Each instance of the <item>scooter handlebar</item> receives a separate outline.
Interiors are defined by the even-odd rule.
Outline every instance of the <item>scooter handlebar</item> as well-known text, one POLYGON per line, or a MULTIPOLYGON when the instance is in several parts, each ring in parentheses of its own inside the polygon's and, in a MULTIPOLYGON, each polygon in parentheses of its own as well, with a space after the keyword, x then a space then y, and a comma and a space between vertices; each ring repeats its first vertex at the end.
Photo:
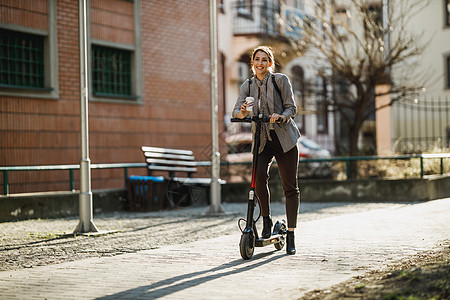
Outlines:
MULTIPOLYGON (((245 123, 258 122, 262 122, 266 123, 270 122, 270 117, 266 117, 252 116, 254 117, 236 118, 231 118, 231 122, 240 122, 245 123)), ((280 123, 282 122, 282 118, 280 116, 275 123, 280 123)))

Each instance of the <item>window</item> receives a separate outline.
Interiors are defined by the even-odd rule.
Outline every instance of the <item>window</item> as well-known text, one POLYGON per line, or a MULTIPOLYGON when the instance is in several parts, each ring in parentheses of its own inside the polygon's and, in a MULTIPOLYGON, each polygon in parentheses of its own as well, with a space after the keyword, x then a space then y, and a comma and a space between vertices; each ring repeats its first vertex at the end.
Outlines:
POLYGON ((46 13, 36 10, 39 6, 41 10, 45 7, 38 5, 34 5, 34 1, 25 2, 21 1, 11 1, 11 7, 22 11, 22 18, 8 18, 9 14, 5 15, 5 23, 0 23, 0 95, 34 98, 57 99, 59 95, 58 64, 58 39, 56 21, 56 0, 48 0, 41 3, 47 2, 46 7, 46 13), (33 22, 27 19, 34 17, 33 22))
POLYGON ((371 5, 369 5, 367 11, 367 15, 373 22, 379 26, 382 26, 382 9, 381 5, 375 4, 371 5))
POLYGON ((5 87, 24 88, 44 88, 44 44, 42 36, 35 35, 6 30, 0 30, 0 85, 5 87))
POLYGON ((318 133, 328 134, 328 120, 327 115, 328 117, 327 100, 327 85, 326 78, 324 77, 318 77, 317 80, 318 80, 317 85, 317 90, 318 92, 316 96, 317 114, 317 129, 318 133))
POLYGON ((250 18, 251 20, 252 16, 252 0, 238 0, 237 3, 237 9, 238 15, 239 17, 250 18))
POLYGON ((336 11, 336 37, 341 39, 346 40, 348 36, 348 29, 346 28, 350 27, 350 15, 349 11, 345 8, 337 8, 336 11))
POLYGON ((142 60, 141 53, 142 49, 141 40, 140 0, 108 0, 111 6, 104 5, 104 0, 90 0, 88 16, 89 16, 90 34, 88 41, 90 73, 89 91, 90 95, 90 101, 122 103, 128 104, 132 103, 141 104, 143 91, 142 60), (112 19, 106 23, 104 19, 105 14, 112 19))
POLYGON ((447 77, 446 88, 450 89, 450 55, 449 56, 448 55, 446 59, 447 69, 447 77))
MULTIPOLYGON (((293 77, 293 88, 299 112, 302 112, 306 110, 306 101, 307 95, 306 86, 304 75, 304 69, 300 66, 294 65, 291 70, 293 77)), ((298 113, 297 117, 299 124, 300 129, 304 135, 306 132, 306 118, 304 113, 298 113)))
POLYGON ((446 22, 445 24, 448 28, 450 25, 450 0, 444 0, 446 16, 446 22))
POLYGON ((99 96, 131 96, 131 58, 130 51, 94 45, 92 47, 92 82, 93 94, 99 96))
POLYGON ((376 37, 381 37, 383 34, 383 21, 382 6, 378 4, 371 4, 373 5, 368 5, 366 12, 367 17, 369 21, 364 25, 369 27, 364 29, 374 33, 376 37))

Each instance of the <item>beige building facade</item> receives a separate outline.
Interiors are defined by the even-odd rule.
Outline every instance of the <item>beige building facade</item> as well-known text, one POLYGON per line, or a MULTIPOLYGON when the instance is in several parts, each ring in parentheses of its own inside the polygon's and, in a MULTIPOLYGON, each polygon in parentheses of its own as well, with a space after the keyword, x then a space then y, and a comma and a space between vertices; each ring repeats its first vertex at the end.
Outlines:
MULTIPOLYGON (((426 5, 421 6, 411 18, 406 27, 407 32, 413 34, 419 44, 424 46, 423 54, 419 57, 412 59, 397 69, 393 71, 393 75, 396 80, 415 81, 424 82, 424 89, 418 89, 416 94, 402 99, 393 105, 377 111, 377 136, 378 154, 407 153, 418 153, 434 151, 444 151, 449 148, 450 122, 450 0, 423 1, 426 5)), ((396 9, 396 1, 389 1, 391 5, 395 6, 391 9, 396 9)), ((388 100, 381 98, 378 105, 388 100)))

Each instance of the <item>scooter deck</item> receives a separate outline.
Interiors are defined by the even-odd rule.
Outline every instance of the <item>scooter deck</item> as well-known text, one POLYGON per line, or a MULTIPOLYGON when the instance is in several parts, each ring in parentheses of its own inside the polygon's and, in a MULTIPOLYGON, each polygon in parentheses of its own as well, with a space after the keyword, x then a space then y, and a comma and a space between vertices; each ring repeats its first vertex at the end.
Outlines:
POLYGON ((275 234, 270 237, 265 239, 261 238, 256 239, 255 242, 255 247, 263 247, 271 244, 275 244, 285 240, 285 236, 284 236, 281 234, 275 234))

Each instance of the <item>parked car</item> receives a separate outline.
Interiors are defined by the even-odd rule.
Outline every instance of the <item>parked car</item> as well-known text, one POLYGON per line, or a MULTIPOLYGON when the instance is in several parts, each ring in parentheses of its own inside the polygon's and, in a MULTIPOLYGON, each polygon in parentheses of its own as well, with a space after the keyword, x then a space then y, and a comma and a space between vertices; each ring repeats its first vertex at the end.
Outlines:
MULTIPOLYGON (((249 132, 244 132, 226 136, 226 141, 228 149, 228 153, 225 158, 226 161, 231 162, 252 162, 251 146, 252 148, 252 134, 249 132)), ((306 137, 302 136, 299 140, 298 145, 299 151, 299 155, 300 159, 317 158, 327 158, 331 157, 330 152, 322 147, 312 140, 306 137)))
POLYGON ((312 140, 304 136, 301 136, 298 143, 299 149, 299 153, 300 159, 326 158, 330 158, 331 156, 330 152, 322 147, 312 140))
MULTIPOLYGON (((300 160, 320 158, 330 158, 331 156, 330 152, 322 147, 312 140, 304 136, 301 136, 298 142, 300 160)), ((332 163, 330 162, 306 162, 301 164, 300 162, 298 176, 304 178, 325 178, 330 177, 332 173, 331 171, 332 163)))

